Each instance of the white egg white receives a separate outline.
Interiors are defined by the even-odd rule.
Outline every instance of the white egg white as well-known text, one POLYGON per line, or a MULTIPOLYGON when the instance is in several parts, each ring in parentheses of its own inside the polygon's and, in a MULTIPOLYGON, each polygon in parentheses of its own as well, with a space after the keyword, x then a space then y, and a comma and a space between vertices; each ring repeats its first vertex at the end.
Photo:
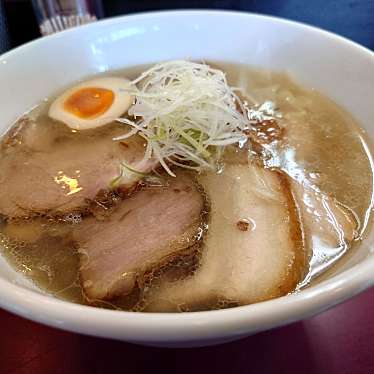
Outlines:
POLYGON ((90 129, 102 126, 114 120, 119 117, 129 109, 133 101, 133 97, 125 91, 131 86, 130 81, 124 78, 116 77, 104 77, 83 82, 67 90, 57 97, 50 107, 48 114, 51 118, 62 122, 69 126, 71 129, 82 130, 90 129), (107 89, 113 91, 114 95, 114 100, 111 106, 103 113, 95 118, 87 119, 81 118, 69 112, 64 109, 64 104, 67 99, 78 90, 91 87, 107 89))

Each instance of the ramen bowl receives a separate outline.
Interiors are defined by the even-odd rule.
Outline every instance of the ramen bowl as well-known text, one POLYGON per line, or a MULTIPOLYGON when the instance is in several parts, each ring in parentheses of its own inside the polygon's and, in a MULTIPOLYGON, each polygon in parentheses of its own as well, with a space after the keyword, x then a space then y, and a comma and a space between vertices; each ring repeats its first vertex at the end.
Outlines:
MULTIPOLYGON (((55 91, 85 77, 112 70, 172 59, 185 59, 219 61, 244 64, 288 73, 300 84, 318 90, 348 110, 367 132, 369 138, 374 139, 374 53, 346 39, 310 26, 275 18, 245 13, 210 11, 171 11, 114 18, 66 31, 31 42, 0 57, 0 100, 2 107, 0 114, 0 132, 4 132, 16 118, 55 91)), ((222 310, 184 313, 139 313, 101 309, 67 302, 46 294, 9 266, 4 258, 0 257, 0 306, 6 310, 40 323, 73 332, 149 345, 166 346, 203 346, 237 339, 265 330, 310 317, 348 299, 374 284, 374 231, 369 230, 361 245, 317 283, 298 292, 265 302, 222 310)), ((366 223, 370 225, 370 216, 366 223)))

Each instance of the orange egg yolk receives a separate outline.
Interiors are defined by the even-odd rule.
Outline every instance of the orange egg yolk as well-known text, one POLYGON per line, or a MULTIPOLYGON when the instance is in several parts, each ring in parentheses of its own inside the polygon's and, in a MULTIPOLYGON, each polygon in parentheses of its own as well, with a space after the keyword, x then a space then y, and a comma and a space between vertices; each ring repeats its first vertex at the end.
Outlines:
POLYGON ((106 112, 110 107, 113 103, 114 99, 114 92, 108 89, 103 88, 91 87, 85 87, 87 88, 82 88, 75 92, 65 100, 63 109, 78 117, 84 119, 92 119, 97 117, 106 112))

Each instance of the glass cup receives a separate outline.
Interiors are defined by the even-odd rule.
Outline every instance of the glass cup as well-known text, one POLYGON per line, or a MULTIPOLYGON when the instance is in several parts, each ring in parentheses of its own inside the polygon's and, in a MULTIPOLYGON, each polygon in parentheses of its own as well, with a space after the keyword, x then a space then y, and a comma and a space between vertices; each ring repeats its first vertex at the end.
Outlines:
POLYGON ((95 21, 102 16, 102 6, 100 0, 32 0, 33 7, 38 21, 40 30, 42 35, 47 35, 73 27, 95 21))

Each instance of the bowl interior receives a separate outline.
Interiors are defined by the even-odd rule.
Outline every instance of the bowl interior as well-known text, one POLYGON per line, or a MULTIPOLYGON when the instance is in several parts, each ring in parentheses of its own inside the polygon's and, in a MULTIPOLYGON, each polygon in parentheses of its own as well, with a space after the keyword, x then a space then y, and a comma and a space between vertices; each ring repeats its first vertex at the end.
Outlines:
MULTIPOLYGON (((16 118, 59 88, 85 77, 110 70, 175 58, 215 60, 248 64, 252 66, 287 72, 300 84, 316 89, 331 98, 351 112, 367 132, 368 136, 374 139, 374 57, 365 49, 334 35, 301 25, 268 17, 235 13, 213 12, 168 12, 113 19, 79 28, 36 41, 2 56, 0 60, 0 101, 2 105, 0 116, 0 133, 4 132, 16 118)), ((328 276, 328 282, 334 282, 334 276, 356 265, 373 259, 372 246, 374 235, 372 231, 359 248, 346 260, 338 264, 328 276)), ((19 274, 13 271, 0 256, 0 278, 40 292, 19 274)))

